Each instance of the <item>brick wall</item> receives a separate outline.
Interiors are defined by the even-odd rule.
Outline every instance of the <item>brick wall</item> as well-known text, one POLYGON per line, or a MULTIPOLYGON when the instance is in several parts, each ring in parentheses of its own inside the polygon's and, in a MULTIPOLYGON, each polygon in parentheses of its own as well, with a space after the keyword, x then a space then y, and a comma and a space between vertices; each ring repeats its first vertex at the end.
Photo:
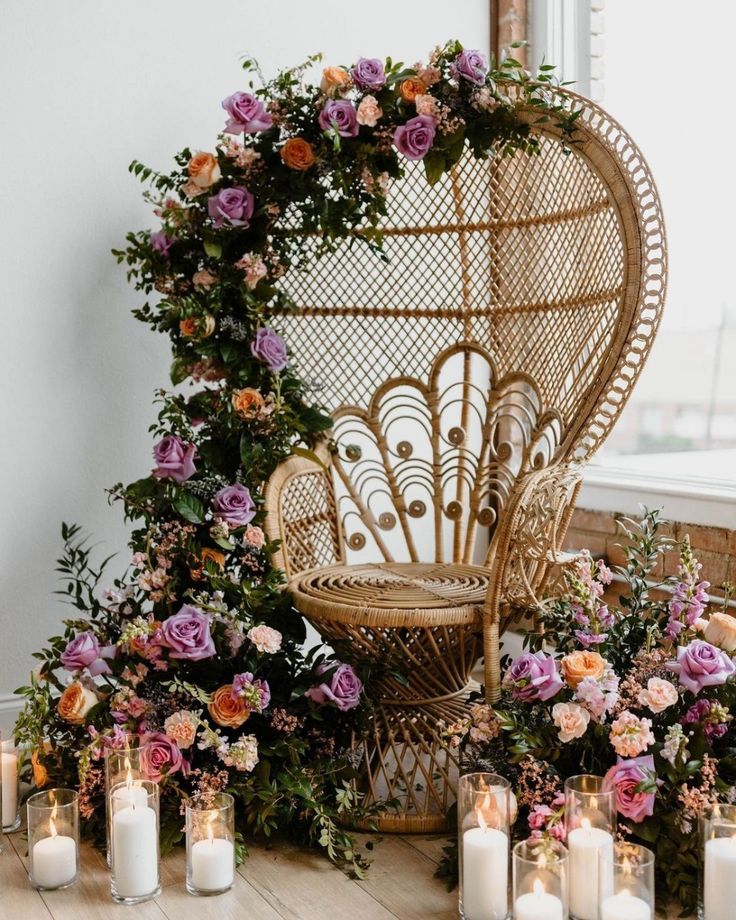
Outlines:
MULTIPOLYGON (((723 583, 727 581, 736 582, 736 531, 715 527, 707 527, 679 522, 671 522, 662 531, 677 540, 689 534, 694 553, 703 565, 703 578, 711 582, 711 594, 721 594, 723 583)), ((620 545, 626 539, 617 524, 617 520, 625 515, 619 513, 595 511, 579 508, 574 513, 565 543, 565 549, 580 549, 587 548, 595 555, 602 555, 613 565, 621 564, 625 559, 620 545)), ((666 554, 664 562, 668 574, 675 574, 677 562, 677 552, 666 554)))

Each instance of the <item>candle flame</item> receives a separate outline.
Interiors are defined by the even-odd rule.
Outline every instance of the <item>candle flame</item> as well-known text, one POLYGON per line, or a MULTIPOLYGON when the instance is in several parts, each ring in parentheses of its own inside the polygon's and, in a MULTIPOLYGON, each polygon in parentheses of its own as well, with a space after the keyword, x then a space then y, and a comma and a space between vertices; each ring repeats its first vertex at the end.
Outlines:
POLYGON ((533 887, 533 891, 535 895, 540 896, 545 893, 545 888, 544 884, 541 879, 538 878, 534 880, 533 887))
POLYGON ((631 869, 632 865, 631 861, 628 856, 624 856, 622 862, 622 868, 623 872, 627 875, 631 875, 631 869))
POLYGON ((591 822, 589 818, 582 818, 581 823, 581 827, 586 830, 591 830, 592 827, 591 822))
POLYGON ((487 831, 488 827, 488 824, 484 817, 483 813, 479 808, 477 811, 477 817, 479 826, 481 827, 483 831, 487 831))
POLYGON ((50 835, 52 838, 56 838, 58 834, 53 815, 50 819, 50 835))

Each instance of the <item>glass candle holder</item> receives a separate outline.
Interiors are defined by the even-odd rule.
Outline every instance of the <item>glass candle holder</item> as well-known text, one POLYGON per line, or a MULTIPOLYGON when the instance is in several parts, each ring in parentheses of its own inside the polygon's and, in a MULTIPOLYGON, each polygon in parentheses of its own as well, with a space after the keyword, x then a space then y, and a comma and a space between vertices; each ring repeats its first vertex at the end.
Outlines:
POLYGON ((0 796, 2 816, 2 828, 4 832, 11 832, 17 830, 20 825, 18 755, 17 750, 12 739, 0 741, 0 759, 1 789, 0 796))
POLYGON ((599 874, 601 882, 600 901, 600 920, 653 920, 655 907, 654 853, 646 847, 632 843, 617 843, 611 853, 601 853, 600 859, 602 863, 599 874))
POLYGON ((705 811, 700 815, 701 861, 698 916, 702 920, 732 920, 736 907, 736 805, 716 804, 705 811))
MULTIPOLYGON (((105 766, 105 780, 106 802, 110 801, 110 790, 116 787, 118 797, 143 804, 147 799, 146 791, 140 786, 141 780, 148 778, 145 766, 145 756, 148 746, 140 743, 140 736, 129 734, 124 748, 106 749, 104 758, 105 766)), ((111 866, 111 844, 112 812, 108 806, 106 820, 106 849, 108 866, 111 866)))
POLYGON ((568 920, 568 851, 561 842, 547 838, 530 838, 515 844, 513 851, 513 920, 568 920))
POLYGON ((149 900, 160 893, 159 810, 159 791, 157 782, 145 779, 135 781, 131 780, 114 786, 109 791, 107 804, 111 830, 110 837, 111 894, 114 900, 121 903, 134 904, 149 900))
POLYGON ((603 777, 591 775, 579 775, 568 778, 565 783, 565 819, 569 857, 569 914, 575 920, 599 920, 599 891, 612 884, 610 878, 600 879, 601 869, 607 872, 611 869, 616 828, 616 800, 614 788, 604 788, 603 777))
POLYGON ((189 894, 201 896, 217 895, 231 889, 235 875, 235 812, 233 795, 225 793, 204 793, 192 797, 187 801, 185 810, 187 859, 186 868, 186 887, 189 894))
POLYGON ((504 920, 508 917, 509 845, 511 809, 511 793, 509 781, 499 775, 487 773, 474 773, 461 776, 458 785, 457 803, 459 858, 459 915, 464 920, 504 920))
POLYGON ((61 788, 45 790, 34 794, 27 800, 28 845, 29 861, 29 879, 32 886, 41 890, 66 888, 76 881, 79 871, 79 818, 78 793, 73 790, 61 788))

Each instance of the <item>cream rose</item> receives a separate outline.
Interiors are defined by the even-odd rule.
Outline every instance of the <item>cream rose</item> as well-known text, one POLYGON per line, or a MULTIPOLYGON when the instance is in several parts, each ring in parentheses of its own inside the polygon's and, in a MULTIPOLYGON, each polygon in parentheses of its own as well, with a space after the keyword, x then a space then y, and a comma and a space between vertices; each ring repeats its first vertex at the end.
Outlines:
POLYGON ((647 707, 654 713, 659 713, 677 702, 678 698, 678 692, 675 686, 669 680, 653 677, 648 680, 647 689, 642 689, 638 695, 638 702, 642 705, 647 707))
POLYGON ((736 618, 728 614, 719 612, 714 612, 709 618, 704 631, 704 638, 710 643, 729 653, 736 651, 736 618))
POLYGON ((561 741, 565 743, 584 735, 590 721, 590 713, 583 707, 575 703, 557 703, 552 709, 552 715, 554 723, 559 730, 558 735, 561 741))
POLYGON ((78 681, 73 681, 63 692, 57 704, 57 711, 63 720, 74 725, 83 725, 87 714, 98 701, 97 695, 78 681))
POLYGON ((210 187, 221 178, 221 172, 216 158, 212 153, 206 152, 197 152, 190 160, 187 167, 188 174, 192 183, 200 189, 205 189, 210 187))

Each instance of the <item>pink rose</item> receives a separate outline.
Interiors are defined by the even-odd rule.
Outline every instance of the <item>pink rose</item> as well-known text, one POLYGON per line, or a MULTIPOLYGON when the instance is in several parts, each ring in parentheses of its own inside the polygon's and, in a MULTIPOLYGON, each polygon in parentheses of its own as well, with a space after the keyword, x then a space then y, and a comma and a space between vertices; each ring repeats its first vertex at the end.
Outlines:
POLYGON ((141 763, 144 774, 153 781, 160 782, 164 776, 179 772, 186 776, 189 771, 189 764, 183 756, 179 747, 175 741, 163 733, 155 732, 143 735, 142 742, 145 746, 141 748, 141 763))
POLYGON ((678 692, 676 688, 670 681, 655 677, 648 679, 647 688, 640 691, 638 695, 638 701, 641 705, 649 708, 652 712, 656 714, 661 712, 678 701, 678 692))
POLYGON ((363 684, 350 665, 335 661, 328 663, 323 663, 317 669, 317 674, 322 675, 330 672, 328 678, 317 686, 309 689, 305 695, 318 704, 333 703, 340 711, 348 711, 358 706, 363 688, 363 684))
POLYGON ((171 479, 178 483, 182 483, 191 477, 196 472, 195 461, 197 454, 195 445, 184 441, 176 435, 167 435, 154 446, 153 454, 158 467, 152 472, 155 477, 161 479, 166 478, 171 479))
POLYGON ((604 778, 605 788, 615 788, 618 812, 638 824, 653 813, 655 801, 655 791, 637 791, 640 784, 648 780, 655 784, 654 758, 651 754, 626 760, 619 758, 618 763, 609 769, 604 778))

